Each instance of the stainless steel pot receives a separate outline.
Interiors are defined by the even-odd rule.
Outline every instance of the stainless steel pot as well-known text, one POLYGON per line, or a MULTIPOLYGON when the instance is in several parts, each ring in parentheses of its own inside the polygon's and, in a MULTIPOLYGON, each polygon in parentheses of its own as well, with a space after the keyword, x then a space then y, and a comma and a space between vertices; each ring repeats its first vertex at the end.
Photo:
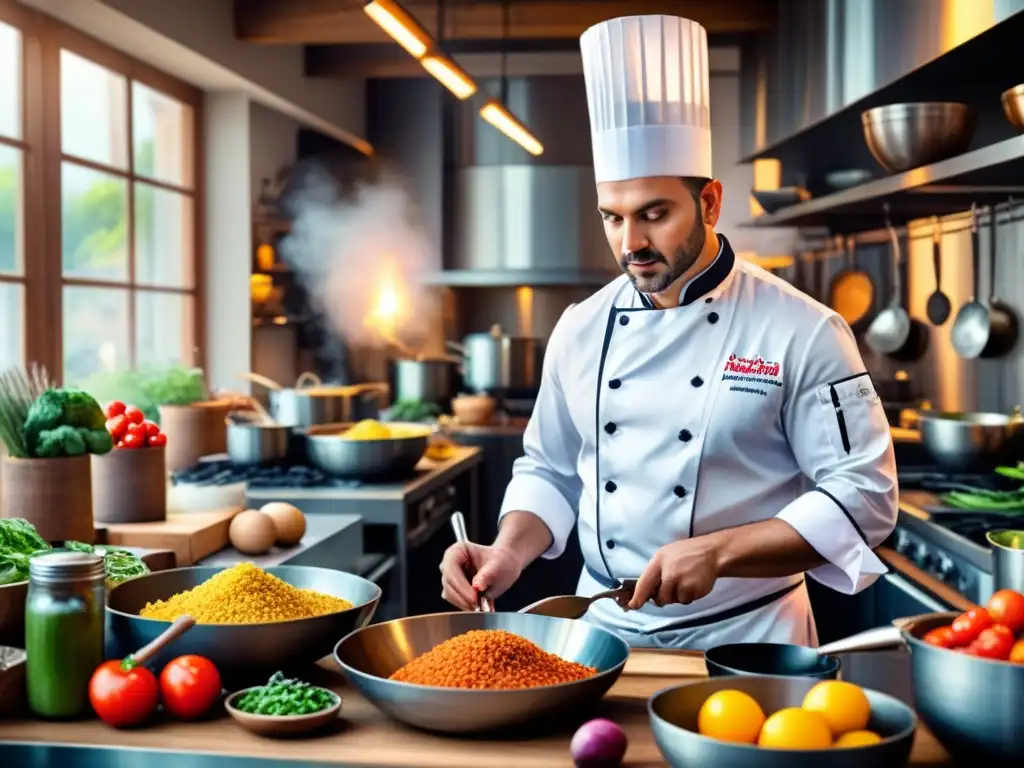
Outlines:
POLYGON ((993 585, 995 590, 1008 589, 1024 593, 1024 530, 999 530, 987 532, 986 537, 992 547, 993 559, 993 585))
POLYGON ((406 400, 415 400, 436 405, 447 411, 453 398, 458 394, 459 365, 456 360, 438 359, 430 360, 398 359, 391 362, 391 374, 393 398, 396 402, 406 400))
POLYGON ((1018 406, 1013 414, 948 412, 934 413, 925 411, 921 412, 919 424, 922 444, 936 462, 943 468, 958 471, 987 471, 1004 462, 1015 463, 1022 436, 1021 427, 1024 423, 1018 406))
POLYGON ((305 427, 377 417, 379 410, 377 399, 377 391, 383 389, 383 385, 370 385, 336 386, 327 384, 305 388, 299 387, 270 390, 269 395, 270 412, 276 423, 289 426, 305 427))
POLYGON ((276 463, 285 461, 288 457, 292 438, 292 428, 288 426, 250 423, 230 423, 226 424, 227 434, 227 453, 233 463, 247 465, 276 463))
POLYGON ((489 333, 477 333, 466 336, 461 344, 454 344, 449 342, 449 346, 464 356, 463 378, 466 389, 473 393, 504 394, 526 391, 534 391, 539 388, 545 348, 543 339, 531 337, 510 337, 503 332, 500 325, 493 325, 489 333))

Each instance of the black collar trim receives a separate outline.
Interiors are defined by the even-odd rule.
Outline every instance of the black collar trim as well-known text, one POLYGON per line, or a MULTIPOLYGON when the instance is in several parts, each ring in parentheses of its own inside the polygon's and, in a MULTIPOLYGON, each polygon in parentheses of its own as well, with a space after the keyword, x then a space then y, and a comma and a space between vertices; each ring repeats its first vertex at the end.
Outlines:
MULTIPOLYGON (((735 255, 728 241, 724 235, 718 234, 721 245, 719 253, 711 265, 690 282, 683 293, 679 306, 687 306, 695 302, 714 290, 726 279, 731 272, 735 261, 735 255)), ((637 291, 640 301, 646 309, 656 309, 655 305, 647 295, 637 291)))

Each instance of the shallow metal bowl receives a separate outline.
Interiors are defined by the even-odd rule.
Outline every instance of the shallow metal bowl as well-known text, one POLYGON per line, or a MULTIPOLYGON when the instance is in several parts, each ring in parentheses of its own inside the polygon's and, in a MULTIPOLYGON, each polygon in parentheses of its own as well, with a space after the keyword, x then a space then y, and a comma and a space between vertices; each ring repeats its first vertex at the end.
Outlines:
POLYGON ((872 155, 888 172, 899 173, 953 157, 966 151, 972 141, 976 120, 976 112, 970 105, 953 102, 921 102, 917 103, 897 103, 866 110, 861 116, 865 140, 872 155))
POLYGON ((938 413, 921 412, 919 422, 922 445, 940 467, 960 471, 988 471, 1004 462, 1015 463, 1022 436, 1019 420, 1009 415, 997 413, 942 412, 938 413))
POLYGON ((672 768, 688 768, 692 766, 729 766, 733 768, 841 768, 867 766, 875 768, 898 768, 906 765, 912 748, 917 719, 912 709, 893 697, 871 690, 865 690, 871 706, 871 718, 868 727, 884 738, 880 743, 865 747, 817 750, 769 749, 717 740, 697 734, 697 716, 704 701, 715 692, 728 689, 746 692, 760 704, 766 716, 785 707, 800 706, 806 693, 821 680, 814 678, 758 676, 716 678, 662 689, 651 698, 648 705, 650 724, 660 751, 672 768))
POLYGON ((744 675, 781 675, 827 679, 836 679, 842 666, 838 656, 820 656, 812 649, 794 645, 770 643, 737 643, 712 647, 705 652, 705 663, 710 677, 744 675))
POLYGON ((339 423, 312 427, 305 431, 307 456, 313 464, 326 473, 335 477, 357 479, 380 478, 401 479, 412 475, 418 463, 426 453, 429 437, 429 428, 421 424, 394 424, 398 426, 422 430, 424 434, 411 437, 401 437, 373 440, 348 440, 339 435, 354 425, 350 423, 339 423))
POLYGON ((775 190, 752 190, 751 194, 754 198, 769 215, 783 208, 805 202, 811 198, 810 192, 800 187, 786 187, 775 190))
POLYGON ((613 633, 582 621, 527 614, 496 612, 458 612, 416 616, 364 627, 341 640, 334 653, 343 673, 371 703, 396 720, 425 730, 450 733, 482 733, 577 716, 602 698, 620 675, 630 652, 627 644, 613 633), (526 638, 545 650, 562 658, 598 669, 597 676, 581 681, 529 689, 503 690, 478 690, 423 686, 388 680, 389 676, 413 659, 454 636, 481 629, 504 630, 526 638))
MULTIPOLYGON (((371 621, 381 596, 381 590, 376 584, 351 573, 324 568, 301 566, 275 566, 264 570, 296 587, 310 589, 347 600, 355 606, 349 610, 306 619, 259 624, 197 624, 158 654, 153 663, 156 669, 180 654, 197 654, 207 657, 217 666, 229 687, 251 683, 262 684, 275 670, 313 663, 328 655, 338 639, 371 621)), ((189 567, 151 573, 121 583, 109 592, 107 603, 108 655, 120 657, 130 654, 153 640, 169 626, 170 622, 139 617, 138 613, 146 604, 194 588, 226 568, 217 567, 189 567)))
POLYGON ((1013 87, 1003 92, 1001 96, 1001 102, 1006 116, 1009 122, 1019 130, 1024 131, 1024 83, 1013 87))

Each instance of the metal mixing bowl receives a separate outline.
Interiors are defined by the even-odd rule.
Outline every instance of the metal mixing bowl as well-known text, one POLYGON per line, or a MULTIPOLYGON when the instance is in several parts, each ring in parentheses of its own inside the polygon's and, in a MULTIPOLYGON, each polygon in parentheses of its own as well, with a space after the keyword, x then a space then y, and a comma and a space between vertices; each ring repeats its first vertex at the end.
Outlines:
POLYGON ((972 141, 976 120, 976 111, 967 104, 951 102, 923 102, 919 103, 900 103, 877 107, 863 112, 861 118, 866 143, 874 158, 889 172, 898 173, 953 157, 966 151, 972 141))
MULTIPOLYGON (((324 568, 300 566, 275 566, 263 570, 294 586, 342 598, 355 605, 349 610, 306 619, 260 624, 197 624, 157 655, 152 666, 159 668, 173 657, 184 654, 198 654, 212 660, 230 687, 250 683, 262 684, 275 670, 313 663, 329 654, 338 639, 371 621, 381 596, 381 590, 376 584, 351 573, 324 568)), ((120 583, 109 592, 107 603, 108 655, 123 657, 146 645, 170 626, 170 622, 139 617, 138 613, 146 604, 194 588, 225 569, 217 567, 189 567, 151 573, 120 583)))
POLYGON ((674 768, 697 766, 728 766, 736 768, 852 768, 869 765, 875 768, 901 768, 906 765, 912 748, 917 719, 912 709, 893 697, 871 690, 864 690, 871 705, 871 717, 868 727, 884 738, 879 744, 855 748, 812 750, 769 749, 717 740, 697 733, 697 717, 703 703, 712 693, 728 689, 742 691, 752 696, 761 706, 766 716, 785 707, 799 707, 806 693, 821 680, 813 678, 760 676, 738 677, 732 676, 705 680, 662 689, 651 698, 648 705, 649 717, 657 745, 668 763, 674 768))
POLYGON ((1001 94, 1001 101, 1005 115, 1010 123, 1019 130, 1024 131, 1024 84, 1012 87, 1001 94))
POLYGON ((422 436, 389 438, 374 440, 349 440, 338 436, 353 425, 349 423, 313 426, 306 431, 306 452, 311 462, 324 472, 335 477, 357 479, 382 478, 400 479, 410 476, 425 453, 428 445, 429 429, 421 424, 394 424, 397 426, 415 428, 424 432, 422 436))
POLYGON ((931 412, 924 411, 920 413, 919 426, 922 444, 937 464, 946 469, 957 471, 989 471, 1004 462, 1015 463, 1021 440, 1020 421, 1017 417, 999 413, 931 412))
POLYGON ((586 622, 531 614, 496 612, 458 612, 415 616, 365 627, 342 639, 334 654, 344 674, 371 703, 396 720, 429 731, 466 734, 501 730, 578 714, 601 699, 618 678, 629 655, 629 646, 613 633, 586 622), (561 658, 597 668, 597 675, 581 681, 527 689, 503 690, 478 690, 424 686, 388 680, 389 676, 413 659, 454 636, 481 629, 504 630, 526 638, 544 650, 561 658))

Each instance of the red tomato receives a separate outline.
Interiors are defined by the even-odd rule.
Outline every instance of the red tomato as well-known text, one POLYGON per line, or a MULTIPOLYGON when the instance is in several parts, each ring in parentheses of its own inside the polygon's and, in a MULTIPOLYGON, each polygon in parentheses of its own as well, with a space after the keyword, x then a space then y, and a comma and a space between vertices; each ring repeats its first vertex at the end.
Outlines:
POLYGON ((124 415, 130 423, 136 424, 140 424, 146 419, 143 413, 140 409, 133 405, 128 405, 124 410, 124 415))
POLYGON ((1013 646, 1009 655, 1009 661, 1019 664, 1024 664, 1024 640, 1019 640, 1013 646))
POLYGON ((992 659, 1003 660, 1008 660, 1015 643, 1015 636, 1010 629, 1002 625, 997 624, 983 630, 971 645, 976 656, 992 659))
POLYGON ((130 431, 123 437, 123 447, 127 449, 137 449, 145 446, 146 440, 144 432, 137 430, 130 431))
POLYGON ((158 704, 158 686, 156 678, 150 670, 141 666, 134 666, 130 660, 120 661, 114 660, 103 663, 94 671, 89 684, 89 697, 91 705, 99 717, 111 727, 126 727, 140 724, 152 714, 158 704))
POLYGON ((982 632, 993 624, 992 618, 984 608, 977 608, 960 615, 954 621, 951 626, 956 638, 956 645, 965 646, 973 642, 982 632))
POLYGON ((167 438, 165 434, 159 433, 148 438, 147 443, 148 447, 159 447, 166 446, 167 442, 167 438))
POLYGON ((145 431, 146 437, 150 438, 160 433, 160 427, 152 421, 144 420, 141 424, 145 431))
POLYGON ((165 709, 177 718, 186 720, 198 718, 207 712, 218 700, 221 694, 221 682, 218 670, 208 659, 197 655, 185 655, 176 658, 166 665, 160 675, 160 689, 165 709))
POLYGON ((123 413, 109 418, 106 422, 106 429, 115 442, 122 440, 127 431, 129 423, 123 413))
POLYGON ((993 594, 987 605, 987 609, 994 622, 1008 627, 1012 632, 1017 633, 1024 630, 1024 595, 1013 590, 1007 589, 1001 589, 993 594))
POLYGON ((105 416, 109 419, 123 414, 127 408, 123 402, 115 400, 107 404, 104 410, 105 416))
POLYGON ((956 646, 956 635, 951 626, 944 626, 932 630, 925 634, 923 638, 924 642, 944 648, 952 648, 956 646))

